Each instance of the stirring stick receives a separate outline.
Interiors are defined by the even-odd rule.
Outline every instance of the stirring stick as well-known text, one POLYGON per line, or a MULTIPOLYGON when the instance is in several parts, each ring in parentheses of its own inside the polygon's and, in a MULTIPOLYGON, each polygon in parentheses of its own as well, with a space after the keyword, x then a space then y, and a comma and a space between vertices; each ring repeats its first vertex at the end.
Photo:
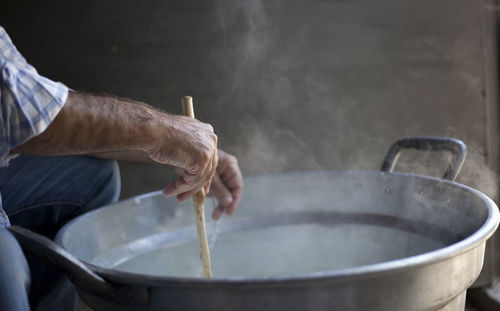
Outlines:
MULTIPOLYGON (((195 207, 196 221, 196 226, 198 238, 200 255, 202 266, 203 276, 207 278, 211 278, 212 274, 210 260, 210 254, 207 237, 206 231, 204 210, 205 192, 202 187, 193 197, 195 207)), ((195 118, 192 97, 188 96, 184 96, 182 100, 183 114, 189 117, 195 118)))

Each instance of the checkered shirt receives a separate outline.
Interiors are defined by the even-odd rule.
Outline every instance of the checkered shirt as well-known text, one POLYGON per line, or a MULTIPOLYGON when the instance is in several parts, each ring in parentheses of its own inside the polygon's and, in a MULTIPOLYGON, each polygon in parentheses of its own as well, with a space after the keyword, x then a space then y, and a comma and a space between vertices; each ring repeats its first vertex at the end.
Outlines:
MULTIPOLYGON (((64 105, 68 95, 68 89, 64 84, 52 81, 40 75, 24 58, 17 50, 4 28, 0 26, 0 166, 7 166, 8 160, 16 156, 10 154, 11 149, 22 144, 31 138, 43 132, 49 125, 64 105)), ((0 226, 8 225, 8 220, 1 206, 1 195, 0 197, 0 226)))
POLYGON ((4 29, 0 25, 0 151, 0 166, 6 166, 8 161, 10 150, 22 144, 31 138, 43 132, 49 125, 64 105, 68 95, 68 89, 64 84, 52 81, 40 75, 24 58, 17 50, 4 29))

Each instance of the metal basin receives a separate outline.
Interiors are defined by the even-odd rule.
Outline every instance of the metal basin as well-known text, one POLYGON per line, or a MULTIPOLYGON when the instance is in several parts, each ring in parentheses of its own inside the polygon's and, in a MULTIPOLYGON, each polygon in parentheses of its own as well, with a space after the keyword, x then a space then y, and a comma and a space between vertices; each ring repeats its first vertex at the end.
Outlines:
POLYGON ((477 277, 482 267, 486 239, 492 235, 498 224, 498 211, 494 203, 482 193, 457 183, 418 175, 361 171, 341 172, 309 172, 251 177, 245 179, 245 191, 238 213, 219 224, 208 224, 209 239, 217 231, 217 240, 212 252, 214 279, 206 280, 200 277, 200 268, 191 203, 179 204, 173 199, 163 198, 160 193, 151 193, 112 205, 81 216, 65 226, 58 235, 57 242, 107 281, 120 287, 119 294, 112 295, 100 293, 87 286, 80 286, 80 296, 88 305, 98 310, 388 310, 464 310, 465 291, 477 277), (125 291, 131 299, 121 299, 125 291))
POLYGON ((444 137, 406 137, 392 145, 382 166, 383 171, 307 172, 246 178, 244 195, 237 213, 222 223, 208 225, 208 234, 215 243, 211 243, 214 279, 202 279, 194 225, 194 213, 191 204, 178 204, 174 198, 166 199, 159 193, 146 194, 80 216, 61 229, 56 238, 58 244, 23 228, 15 227, 10 228, 25 249, 49 260, 67 273, 84 301, 95 310, 314 310, 443 310, 464 311, 466 290, 478 276, 483 264, 486 241, 498 227, 499 215, 496 205, 481 192, 453 182, 465 160, 466 148, 462 141, 444 137), (442 179, 409 174, 392 173, 402 149, 451 152, 453 157, 442 179))

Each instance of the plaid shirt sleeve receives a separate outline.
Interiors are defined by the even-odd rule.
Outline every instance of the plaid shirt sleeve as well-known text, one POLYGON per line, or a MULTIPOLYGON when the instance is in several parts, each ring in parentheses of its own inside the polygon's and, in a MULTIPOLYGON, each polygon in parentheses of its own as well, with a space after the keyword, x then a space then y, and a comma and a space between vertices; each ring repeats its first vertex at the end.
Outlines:
POLYGON ((16 49, 5 30, 0 25, 0 133, 0 166, 6 166, 8 161, 10 150, 22 144, 31 138, 42 133, 54 119, 65 103, 68 95, 68 89, 64 84, 52 81, 40 75, 24 58, 16 49))

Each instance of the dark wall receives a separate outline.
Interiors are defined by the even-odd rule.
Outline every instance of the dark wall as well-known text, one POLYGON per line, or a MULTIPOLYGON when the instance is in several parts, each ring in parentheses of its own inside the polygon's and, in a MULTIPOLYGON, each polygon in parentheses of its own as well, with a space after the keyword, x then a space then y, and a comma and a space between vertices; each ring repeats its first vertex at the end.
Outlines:
MULTIPOLYGON (((404 135, 449 135, 464 139, 473 150, 463 180, 480 188, 492 188, 492 180, 478 177, 478 170, 484 168, 484 157, 489 149, 486 123, 488 112, 485 52, 484 2, 473 0, 455 0, 311 1, 307 0, 251 1, 218 0, 214 1, 130 1, 90 1, 4 1, 0 6, 0 24, 4 26, 22 53, 40 72, 77 90, 108 93, 140 100, 174 113, 180 113, 180 97, 188 94, 194 96, 197 118, 215 125, 222 147, 238 155, 245 174, 315 169, 378 169, 384 154, 391 142, 404 135)), ((169 170, 123 163, 123 195, 128 196, 160 188, 171 176, 169 170)))

